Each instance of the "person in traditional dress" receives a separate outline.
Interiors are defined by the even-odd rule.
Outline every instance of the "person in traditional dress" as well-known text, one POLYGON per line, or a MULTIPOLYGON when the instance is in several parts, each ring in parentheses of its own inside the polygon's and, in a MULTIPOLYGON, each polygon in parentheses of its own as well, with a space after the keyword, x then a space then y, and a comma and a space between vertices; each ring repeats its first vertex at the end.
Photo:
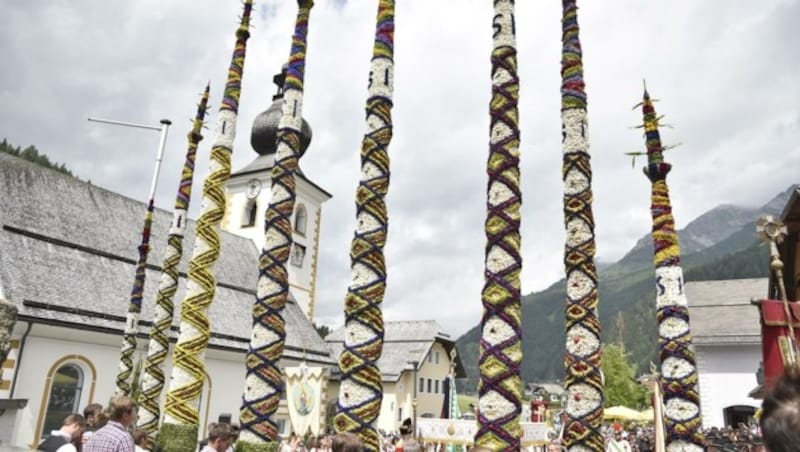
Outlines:
POLYGON ((630 445, 626 438, 625 432, 621 429, 614 431, 613 437, 606 443, 605 452, 633 452, 630 445))

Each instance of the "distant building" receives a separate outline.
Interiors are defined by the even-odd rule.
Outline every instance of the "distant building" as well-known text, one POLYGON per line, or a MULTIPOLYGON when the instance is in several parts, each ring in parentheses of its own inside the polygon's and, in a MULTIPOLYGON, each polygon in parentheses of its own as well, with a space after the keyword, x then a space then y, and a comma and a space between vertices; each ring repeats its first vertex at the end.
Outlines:
MULTIPOLYGON (((455 348, 455 342, 441 327, 435 320, 427 321, 400 321, 386 322, 383 350, 378 366, 382 373, 383 399, 377 427, 388 432, 396 432, 404 419, 413 417, 413 404, 415 393, 417 402, 416 409, 416 417, 440 417, 444 400, 443 381, 448 374, 451 362, 450 354, 455 348)), ((325 339, 331 348, 334 356, 339 356, 344 347, 345 327, 341 327, 333 332, 325 339)), ((467 377, 460 356, 455 355, 455 378, 467 377)), ((328 394, 328 400, 336 400, 338 394, 328 394)))
POLYGON ((767 294, 768 282, 768 278, 688 282, 685 286, 698 371, 703 428, 730 426, 736 427, 741 422, 748 423, 761 402, 748 395, 757 383, 756 376, 761 360, 761 339, 758 309, 751 304, 751 298, 763 298, 767 294))
POLYGON ((529 398, 540 398, 546 401, 550 405, 561 405, 563 396, 565 395, 565 391, 562 385, 558 383, 544 382, 527 382, 525 389, 525 396, 529 398))

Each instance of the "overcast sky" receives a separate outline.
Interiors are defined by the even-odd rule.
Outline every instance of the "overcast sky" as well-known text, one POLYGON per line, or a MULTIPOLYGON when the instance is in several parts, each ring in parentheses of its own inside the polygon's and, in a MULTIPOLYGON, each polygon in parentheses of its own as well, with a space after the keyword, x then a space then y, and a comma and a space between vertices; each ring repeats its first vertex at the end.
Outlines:
MULTIPOLYGON (((631 129, 642 117, 630 108, 641 99, 643 77, 671 129, 661 129, 665 143, 683 143, 666 157, 674 166, 668 180, 677 224, 681 227, 706 210, 723 203, 759 206, 797 180, 800 167, 800 35, 796 30, 800 0, 681 0, 670 2, 617 1, 581 1, 579 13, 588 94, 598 259, 609 262, 619 258, 650 230, 649 183, 641 171, 642 158, 633 170, 626 152, 645 149, 640 131, 631 129)), ((211 80, 210 125, 215 123, 241 5, 235 0, 138 0, 134 1, 68 0, 21 1, 0 0, 0 135, 16 145, 32 145, 93 183, 144 202, 148 194, 159 133, 90 123, 88 116, 154 124, 164 117, 172 120, 156 205, 170 211, 186 147, 186 137, 201 89, 211 80)), ((398 0, 396 22, 394 137, 390 147, 389 234, 387 245, 388 285, 384 306, 385 320, 435 319, 456 337, 480 321, 483 277, 486 162, 488 151, 492 2, 488 0, 398 0)), ((337 327, 343 323, 343 299, 349 280, 349 248, 354 226, 354 195, 359 175, 359 147, 365 128, 363 112, 377 1, 318 0, 310 16, 304 115, 315 130, 313 143, 300 164, 307 176, 334 195, 324 206, 316 310, 319 322, 337 327)), ((521 134, 523 294, 545 288, 562 276, 563 230, 560 131, 560 1, 525 1, 517 3, 516 20, 521 98, 521 134)), ((254 116, 267 107, 274 90, 272 76, 287 58, 296 10, 294 1, 257 1, 246 61, 233 168, 239 169, 256 157, 248 142, 254 116)), ((198 158, 196 182, 206 177, 212 130, 208 130, 198 158)), ((201 185, 195 182, 193 217, 198 215, 201 185)))

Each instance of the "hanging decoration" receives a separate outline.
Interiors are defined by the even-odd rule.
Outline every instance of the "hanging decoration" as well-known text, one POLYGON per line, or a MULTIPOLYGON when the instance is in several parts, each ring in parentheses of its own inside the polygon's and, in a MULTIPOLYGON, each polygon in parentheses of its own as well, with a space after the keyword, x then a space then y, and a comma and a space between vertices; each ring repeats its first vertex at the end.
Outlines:
POLYGON ((196 153, 199 142, 203 139, 202 132, 209 96, 209 86, 207 85, 198 106, 192 129, 188 135, 188 147, 175 202, 172 221, 168 234, 166 251, 156 301, 153 323, 150 333, 149 345, 142 379, 137 420, 137 427, 145 430, 148 435, 148 448, 152 449, 160 417, 160 402, 165 380, 163 366, 169 347, 169 332, 172 325, 174 307, 173 299, 177 290, 179 274, 178 269, 183 253, 183 239, 185 232, 193 182, 196 153))
POLYGON ((586 98, 576 0, 563 0, 562 35, 562 83, 561 87, 562 149, 563 156, 562 175, 564 182, 564 218, 566 233, 564 262, 566 277, 565 334, 566 345, 564 386, 568 396, 565 408, 566 417, 563 444, 568 450, 581 451, 585 450, 600 451, 604 450, 604 441, 600 430, 603 414, 604 392, 600 367, 601 352, 600 343, 600 324, 598 314, 598 279, 595 261, 596 248, 592 207, 593 197, 591 186, 592 172, 590 163, 586 98))
POLYGON ((380 371, 377 366, 383 347, 384 329, 381 307, 386 287, 386 269, 383 251, 388 230, 388 220, 385 200, 389 185, 389 163, 388 148, 392 135, 391 113, 394 75, 394 28, 395 0, 379 0, 366 108, 367 132, 364 137, 361 149, 361 179, 356 193, 357 225, 351 247, 351 280, 345 300, 345 344, 339 359, 341 376, 337 410, 333 423, 336 432, 352 432, 360 437, 366 450, 379 451, 381 444, 375 427, 383 397, 380 371))
POLYGON ((301 140, 303 90, 309 14, 314 2, 310 0, 298 0, 299 6, 283 90, 282 115, 278 126, 275 162, 272 168, 272 194, 265 218, 265 244, 259 259, 259 274, 256 298, 252 311, 253 325, 250 344, 246 359, 246 370, 245 386, 240 413, 241 432, 238 449, 261 450, 268 444, 279 442, 276 414, 283 389, 283 375, 279 364, 285 345, 285 322, 282 315, 289 293, 288 274, 286 266, 292 243, 291 217, 295 206, 295 173, 302 150, 301 140))
POLYGON ((207 311, 214 297, 216 283, 213 268, 220 254, 219 225, 225 211, 225 197, 224 188, 230 174, 243 67, 246 51, 246 42, 249 37, 249 23, 253 4, 252 0, 245 0, 240 24, 236 32, 236 40, 217 122, 216 135, 211 151, 210 172, 204 183, 200 217, 196 224, 196 240, 188 271, 187 292, 181 306, 180 332, 174 352, 172 374, 164 408, 165 415, 158 442, 164 452, 184 452, 196 448, 199 421, 199 402, 205 374, 204 355, 211 334, 207 311))
POLYGON ((478 409, 478 429, 474 444, 494 450, 519 450, 522 433, 520 424, 522 389, 520 366, 522 358, 521 332, 520 274, 522 263, 520 251, 520 210, 521 202, 519 160, 519 123, 518 110, 519 88, 513 0, 494 0, 492 68, 492 96, 490 106, 490 150, 487 165, 488 180, 484 285, 482 293, 483 313, 481 325, 479 368, 480 373, 478 409))
POLYGON ((643 126, 645 133, 648 163, 643 171, 651 182, 651 196, 652 236, 654 247, 657 317, 659 328, 659 350, 661 366, 661 385, 663 393, 667 451, 703 451, 704 440, 700 430, 701 424, 697 370, 690 329, 687 299, 684 292, 682 269, 680 265, 680 252, 666 178, 672 166, 663 160, 663 151, 667 149, 660 144, 659 121, 646 87, 641 105, 644 118, 643 126))

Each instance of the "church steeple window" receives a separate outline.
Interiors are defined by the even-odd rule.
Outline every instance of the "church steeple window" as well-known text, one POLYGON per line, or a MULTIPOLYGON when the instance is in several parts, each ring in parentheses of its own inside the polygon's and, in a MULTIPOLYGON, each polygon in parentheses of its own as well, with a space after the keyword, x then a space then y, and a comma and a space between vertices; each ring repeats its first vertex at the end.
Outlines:
POLYGON ((244 213, 242 219, 242 227, 251 227, 255 225, 257 212, 257 203, 255 199, 249 199, 245 206, 244 213))
POLYGON ((303 204, 298 204, 295 212, 294 225, 294 231, 299 234, 305 235, 307 228, 307 210, 303 204))

